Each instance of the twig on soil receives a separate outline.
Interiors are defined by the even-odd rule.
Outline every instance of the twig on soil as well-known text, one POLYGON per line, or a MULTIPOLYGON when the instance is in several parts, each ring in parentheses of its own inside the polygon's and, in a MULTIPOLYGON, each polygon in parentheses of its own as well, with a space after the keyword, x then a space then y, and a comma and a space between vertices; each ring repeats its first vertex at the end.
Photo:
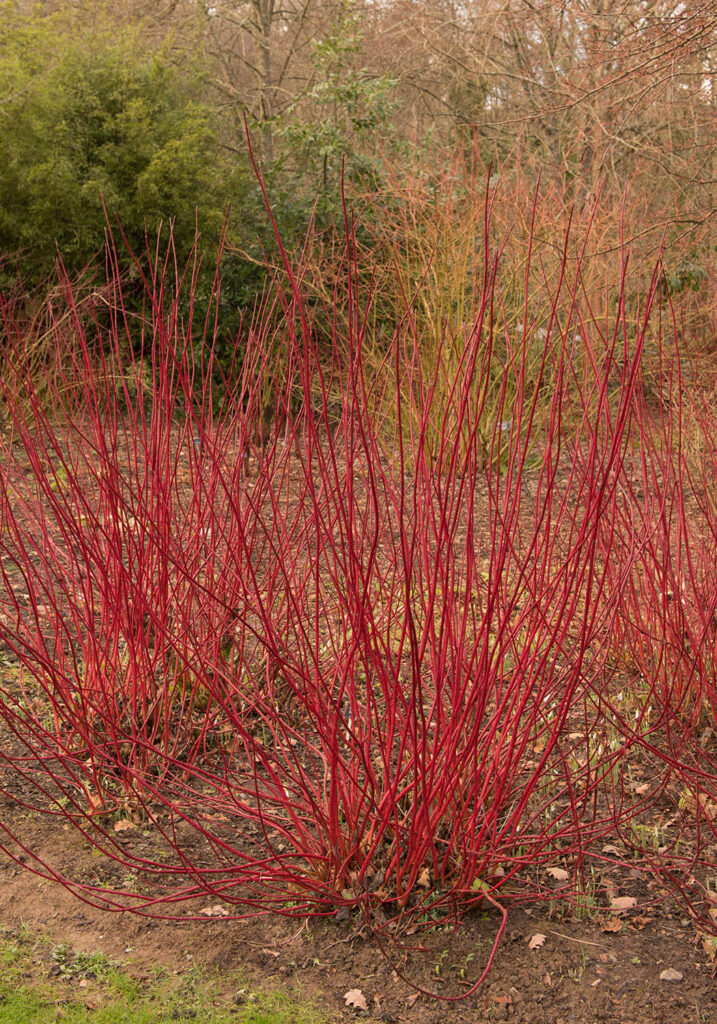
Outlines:
POLYGON ((588 940, 580 939, 555 931, 547 929, 547 933, 552 935, 560 937, 564 939, 578 943, 582 945, 588 945, 600 948, 606 948, 605 944, 588 940))

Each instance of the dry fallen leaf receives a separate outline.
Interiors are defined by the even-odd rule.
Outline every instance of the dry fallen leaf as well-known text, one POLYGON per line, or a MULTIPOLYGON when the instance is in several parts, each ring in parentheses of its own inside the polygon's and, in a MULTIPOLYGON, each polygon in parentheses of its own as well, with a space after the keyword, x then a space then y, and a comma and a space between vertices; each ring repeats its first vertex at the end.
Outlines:
POLYGON ((206 907, 199 910, 199 914, 209 917, 225 917, 229 916, 229 911, 220 904, 217 904, 212 906, 206 907))
POLYGON ((617 916, 610 919, 603 924, 601 928, 601 932, 616 933, 623 929, 623 923, 617 916))
POLYGON ((567 871, 561 868, 556 867, 548 868, 546 873, 555 880, 562 882, 569 880, 569 875, 567 871))
POLYGON ((696 798, 692 793, 687 793, 683 795, 682 801, 686 809, 692 813, 694 813, 700 810, 708 820, 713 821, 717 816, 717 803, 708 799, 705 794, 697 794, 696 798))
POLYGON ((414 993, 408 997, 407 1001, 407 1007, 410 1008, 415 1004, 420 997, 420 993, 414 993))
POLYGON ((428 889, 431 883, 430 878, 430 868, 426 866, 419 876, 417 880, 417 885, 424 888, 428 889))
POLYGON ((344 994, 345 1005, 368 1012, 368 1006, 365 997, 360 989, 352 989, 344 994))
POLYGON ((698 931, 698 938, 700 939, 703 950, 707 956, 712 970, 712 976, 714 977, 717 970, 717 936, 709 935, 698 931))
POLYGON ((682 973, 672 968, 669 968, 662 971, 660 975, 660 980, 668 982, 678 982, 683 980, 683 976, 682 973))
POLYGON ((621 897, 613 897, 610 902, 611 909, 620 913, 625 912, 636 907, 637 901, 634 897, 626 896, 621 897))
POLYGON ((603 846, 602 851, 605 854, 616 856, 619 856, 619 849, 613 844, 607 844, 603 846))
POLYGON ((636 930, 641 930, 647 925, 651 923, 651 919, 648 917, 639 915, 634 917, 630 921, 630 927, 636 930))
POLYGON ((134 822, 129 819, 122 819, 114 823, 113 827, 115 832, 119 833, 127 831, 132 830, 136 827, 134 822))
POLYGON ((529 949, 535 949, 543 946, 546 940, 546 935, 539 933, 535 933, 529 941, 529 949))

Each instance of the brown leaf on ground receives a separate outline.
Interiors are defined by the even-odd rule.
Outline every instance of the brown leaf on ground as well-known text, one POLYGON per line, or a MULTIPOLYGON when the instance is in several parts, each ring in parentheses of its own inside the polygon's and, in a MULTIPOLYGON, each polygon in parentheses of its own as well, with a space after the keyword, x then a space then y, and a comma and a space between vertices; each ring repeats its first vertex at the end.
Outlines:
POLYGON ((651 918, 644 916, 634 916, 630 921, 630 927, 634 930, 641 930, 647 925, 651 923, 651 918))
POLYGON ((714 973, 715 968, 717 968, 717 936, 704 934, 706 933, 698 932, 698 938, 700 939, 703 950, 708 957, 714 973))
POLYGON ((616 916, 605 922, 601 927, 601 932, 616 933, 622 930, 623 926, 623 922, 616 916))
POLYGON ((426 866, 419 876, 417 880, 417 884, 418 886, 426 889, 430 888, 431 881, 430 872, 430 868, 426 866))
POLYGON ((660 975, 660 980, 667 982, 679 982, 683 980, 683 974, 673 968, 669 968, 662 971, 660 975))
POLYGON ((368 1012, 368 1006, 363 992, 359 989, 351 989, 344 994, 344 1000, 346 1005, 362 1011, 368 1012))
POLYGON ((717 817, 717 802, 711 800, 704 794, 700 793, 696 795, 689 793, 683 796, 683 802, 686 809, 692 813, 699 811, 710 821, 714 821, 717 817))
POLYGON ((557 881, 564 882, 569 879, 569 874, 565 869, 557 867, 552 867, 547 869, 546 873, 552 878, 557 881))
POLYGON ((220 918, 229 916, 229 911, 220 904, 217 904, 212 906, 206 907, 199 910, 199 914, 209 917, 220 918))
POLYGON ((616 912, 622 913, 632 909, 637 906, 637 901, 634 897, 626 896, 621 897, 613 897, 610 902, 610 909, 616 912))
POLYGON ((534 949, 539 948, 543 946, 546 940, 546 935, 539 933, 534 933, 529 942, 529 948, 534 949))

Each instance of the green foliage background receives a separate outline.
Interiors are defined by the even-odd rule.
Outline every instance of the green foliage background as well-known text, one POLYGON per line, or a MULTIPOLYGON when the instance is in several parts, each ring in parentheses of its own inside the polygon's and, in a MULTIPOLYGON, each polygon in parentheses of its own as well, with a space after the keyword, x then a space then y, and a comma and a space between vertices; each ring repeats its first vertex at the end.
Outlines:
MULTIPOLYGON (((68 271, 78 271, 102 249, 108 219, 119 219, 132 248, 142 250, 146 231, 151 239, 159 228, 172 222, 179 251, 187 251, 195 237, 195 215, 207 240, 217 239, 227 203, 240 194, 247 167, 232 166, 222 157, 208 106, 201 101, 202 75, 196 54, 170 47, 170 40, 155 48, 138 25, 121 25, 107 18, 84 19, 72 12, 24 18, 7 2, 0 9, 0 128, 5 156, 0 165, 0 247, 7 254, 20 256, 24 282, 33 283, 47 275, 59 248, 68 271)), ((5 274, 14 269, 6 256, 5 274)))

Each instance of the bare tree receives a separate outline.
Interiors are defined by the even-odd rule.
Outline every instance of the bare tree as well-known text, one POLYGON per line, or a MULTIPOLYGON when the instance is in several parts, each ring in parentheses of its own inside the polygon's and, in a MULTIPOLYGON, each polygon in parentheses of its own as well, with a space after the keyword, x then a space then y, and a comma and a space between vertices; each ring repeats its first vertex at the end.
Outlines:
POLYGON ((275 160, 275 128, 289 107, 310 88, 313 72, 310 58, 311 46, 331 5, 325 0, 218 0, 215 4, 204 0, 206 23, 216 64, 214 82, 224 106, 233 120, 237 137, 243 134, 243 116, 260 129, 262 158, 268 165, 275 160))
POLYGON ((387 0, 375 6, 371 38, 365 39, 373 58, 397 78, 402 105, 395 128, 418 139, 432 138, 449 147, 460 141, 509 169, 518 158, 524 171, 563 178, 566 200, 590 195, 598 183, 617 200, 628 182, 641 193, 648 221, 659 233, 669 221, 679 233, 679 225, 698 227, 714 215, 715 89, 714 81, 717 10, 712 0, 578 0, 560 3, 537 0, 387 0))

